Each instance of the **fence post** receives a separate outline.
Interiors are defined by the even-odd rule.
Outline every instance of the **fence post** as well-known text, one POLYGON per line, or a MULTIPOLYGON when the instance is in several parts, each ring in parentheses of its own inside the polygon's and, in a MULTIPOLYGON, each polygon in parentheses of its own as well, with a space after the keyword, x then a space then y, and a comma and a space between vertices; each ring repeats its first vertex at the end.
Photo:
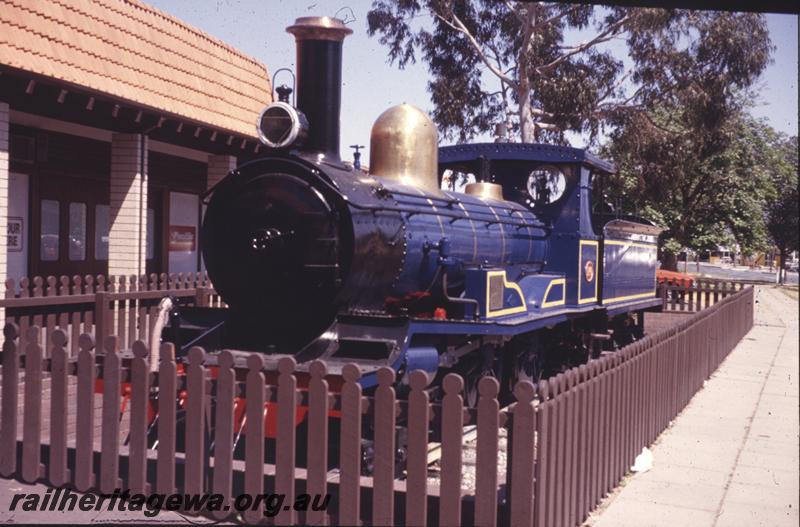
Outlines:
POLYGON ((532 525, 534 516, 534 467, 535 453, 534 431, 536 428, 534 403, 535 389, 532 383, 528 381, 519 381, 514 388, 514 395, 517 401, 513 410, 513 435, 512 439, 513 463, 510 494, 511 495, 510 508, 511 525, 532 525))
POLYGON ((32 484, 42 476, 41 453, 41 433, 42 417, 41 413, 42 397, 42 367, 43 351, 39 342, 41 331, 39 326, 33 325, 28 332, 28 342, 25 352, 25 408, 23 421, 22 468, 22 480, 32 484))
POLYGON ((218 368, 216 398, 214 453, 213 492, 223 496, 223 509, 213 511, 214 518, 221 521, 230 516, 230 510, 225 510, 226 506, 230 508, 232 495, 232 476, 234 420, 235 374, 232 368, 234 360, 231 352, 223 349, 218 358, 218 368))
POLYGON ((94 338, 89 333, 84 333, 79 338, 77 394, 76 431, 76 446, 75 485, 78 490, 84 492, 95 485, 94 460, 94 438, 95 422, 94 387, 96 374, 95 355, 94 351, 95 343, 94 338))
MULTIPOLYGON (((287 503, 293 503, 295 499, 295 480, 294 476, 296 456, 296 429, 297 381, 294 375, 296 364, 295 358, 285 357, 278 361, 278 431, 276 441, 276 465, 275 492, 284 495, 287 503)), ((295 512, 291 506, 288 510, 282 509, 276 517, 276 523, 280 525, 289 525, 295 523, 295 512)), ((323 448, 327 448, 326 444, 323 448)))
POLYGON ((120 409, 121 385, 121 360, 118 354, 118 340, 116 336, 107 337, 105 348, 105 355, 103 365, 103 396, 101 450, 100 491, 106 493, 111 493, 117 488, 121 487, 119 476, 120 409))
POLYGON ((136 340, 133 344, 132 349, 134 356, 131 365, 130 441, 128 470, 129 476, 128 485, 132 492, 145 494, 149 492, 147 481, 147 408, 150 391, 149 366, 147 359, 148 350, 145 344, 140 340, 136 340))
POLYGON ((577 429, 578 437, 576 457, 574 461, 575 475, 573 480, 577 486, 575 500, 575 509, 574 513, 577 521, 582 523, 584 517, 589 510, 586 494, 587 462, 589 446, 589 418, 587 394, 587 382, 589 378, 589 366, 582 363, 578 368, 577 408, 577 429))
POLYGON ((185 430, 186 458, 184 473, 184 488, 187 494, 202 494, 205 489, 205 448, 206 444, 204 424, 206 396, 206 370, 204 366, 205 352, 201 347, 192 347, 188 353, 189 364, 186 376, 187 392, 185 430))
POLYGON ((49 481, 56 486, 62 486, 70 481, 70 472, 67 467, 67 426, 68 404, 68 357, 69 353, 65 347, 67 343, 67 333, 61 329, 57 329, 52 333, 51 370, 50 448, 49 471, 49 481))
MULTIPOLYGON (((310 378, 308 388, 309 395, 307 455, 308 462, 307 493, 311 495, 325 495, 327 491, 328 439, 329 435, 328 424, 328 412, 329 404, 328 383, 325 379, 327 369, 324 361, 316 360, 309 365, 310 378), (323 448, 318 447, 325 444, 323 448)), ((307 511, 305 520, 308 525, 326 525, 327 513, 322 510, 311 510, 307 511)))
POLYGON ((197 285, 195 293, 195 307, 209 307, 210 292, 209 288, 204 287, 197 285))
POLYGON ((564 412, 563 416, 564 426, 562 440, 564 452, 564 483, 562 487, 563 491, 562 521, 566 524, 572 524, 573 503, 576 496, 575 488, 573 483, 574 479, 575 455, 576 454, 575 443, 577 435, 575 420, 577 416, 575 401, 576 372, 571 369, 564 373, 563 386, 564 391, 563 400, 564 412))
POLYGON ((16 340, 19 334, 19 328, 14 323, 7 323, 4 327, 4 336, 2 362, 3 366, 2 387, 2 408, 0 412, 0 421, 2 425, 0 429, 0 475, 7 478, 12 477, 16 471, 17 453, 17 423, 19 372, 19 355, 16 340))
POLYGON ((394 485, 396 400, 393 385, 396 379, 396 374, 391 368, 383 367, 377 371, 378 386, 375 393, 374 402, 374 458, 373 513, 372 524, 377 525, 394 525, 394 485))
POLYGON ((95 335, 95 342, 100 343, 105 343, 107 338, 111 333, 111 328, 113 321, 111 317, 112 313, 109 307, 109 293, 102 291, 98 291, 95 295, 95 308, 94 313, 95 335))
MULTIPOLYGON (((33 316, 21 316, 17 318, 18 326, 18 341, 17 345, 19 355, 23 354, 27 343, 27 332, 33 316)), ((26 298, 31 296, 30 281, 28 278, 24 277, 20 279, 20 298, 26 298)))
POLYGON ((548 471, 550 451, 549 432, 549 417, 551 403, 548 402, 549 392, 549 383, 545 380, 540 380, 537 387, 537 394, 539 401, 539 405, 537 409, 538 417, 535 422, 536 440, 534 495, 534 526, 539 527, 545 527, 547 523, 547 490, 550 483, 548 471))
POLYGON ((163 343, 160 348, 159 355, 160 361, 158 375, 158 434, 156 488, 159 493, 166 494, 171 494, 175 492, 175 469, 176 407, 177 384, 174 345, 170 343, 163 343))
POLYGON ((444 396, 442 402, 442 416, 441 425, 442 433, 441 480, 439 507, 439 522, 443 525, 459 525, 461 521, 461 489, 462 467, 463 413, 463 400, 461 394, 464 384, 463 380, 459 375, 451 373, 446 375, 443 381, 444 396))
MULTIPOLYGON (((245 467, 244 492, 254 497, 263 494, 264 437, 265 387, 265 377, 262 371, 264 366, 263 357, 259 354, 251 354, 247 359, 248 371, 246 379, 246 422, 245 467)), ((246 521, 255 524, 264 519, 261 510, 251 508, 243 512, 246 521)))
POLYGON ((407 525, 427 525, 427 450, 430 415, 429 395, 425 390, 428 382, 425 372, 416 369, 409 374, 410 392, 408 398, 408 432, 407 487, 405 520, 407 525))
POLYGON ((340 488, 339 524, 346 525, 358 525, 360 510, 360 475, 361 453, 362 409, 362 390, 358 382, 361 376, 361 372, 358 366, 353 364, 346 364, 342 369, 342 375, 345 381, 341 389, 341 428, 340 451, 340 488))
MULTIPOLYGON (((478 404, 476 457, 476 468, 475 525, 494 527, 497 523, 497 492, 498 478, 497 461, 500 423, 499 404, 497 398, 499 391, 499 383, 494 377, 483 377, 479 382, 478 387, 480 398, 478 404)), ((533 443, 533 430, 531 430, 531 446, 533 443)), ((531 473, 531 484, 533 479, 531 473)))

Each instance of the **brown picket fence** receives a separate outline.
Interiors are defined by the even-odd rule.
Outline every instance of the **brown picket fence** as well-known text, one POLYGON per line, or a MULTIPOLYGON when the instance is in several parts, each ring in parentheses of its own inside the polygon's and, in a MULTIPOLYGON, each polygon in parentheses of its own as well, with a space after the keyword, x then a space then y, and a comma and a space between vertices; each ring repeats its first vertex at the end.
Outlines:
POLYGON ((746 282, 714 279, 705 279, 693 278, 691 284, 668 282, 659 285, 659 294, 662 299, 664 311, 693 313, 698 312, 711 306, 723 299, 738 292, 748 286, 746 282))
MULTIPOLYGON (((23 278, 18 281, 7 279, 4 298, 0 298, 0 311, 5 310, 5 322, 16 324, 20 329, 20 349, 25 350, 28 328, 35 326, 40 328, 40 344, 48 343, 55 328, 60 328, 67 333, 70 356, 76 356, 79 350, 78 338, 81 333, 91 333, 101 340, 110 335, 117 335, 120 348, 130 350, 136 340, 149 341, 161 299, 169 296, 189 305, 224 306, 205 273, 187 273, 133 276, 107 276, 99 275, 23 278)), ((50 352, 46 346, 45 357, 50 352)))
MULTIPOLYGON (((464 408, 462 377, 451 373, 444 378, 441 398, 432 402, 423 372, 411 372, 407 387, 397 388, 394 372, 386 367, 377 373, 378 387, 365 394, 358 382, 363 373, 357 364, 345 365, 339 378, 327 375, 327 366, 319 360, 301 373, 292 357, 281 358, 275 371, 266 371, 264 357, 251 353, 242 366, 228 350, 211 356, 199 348, 190 349, 187 361, 176 361, 172 345, 161 346, 159 370, 151 372, 147 364, 148 349, 142 341, 133 342, 132 352, 119 353, 119 338, 109 336, 103 349, 96 349, 92 335, 79 335, 77 355, 69 352, 67 332, 57 327, 51 332, 47 351, 39 344, 41 327, 29 326, 24 354, 19 346, 19 327, 9 323, 4 332, 0 426, 0 476, 108 494, 118 487, 136 492, 219 493, 228 505, 243 494, 282 493, 290 504, 299 493, 332 494, 328 511, 280 510, 276 524, 474 525, 577 525, 620 482, 643 447, 652 443, 753 325, 753 288, 746 288, 685 319, 675 326, 536 384, 521 381, 514 389, 515 402, 503 408, 498 401, 499 383, 489 376, 480 380, 477 408, 464 408), (466 425, 476 426, 474 485, 464 481, 466 425), (438 481, 429 480, 429 443, 433 437, 442 444, 438 481), (406 427, 404 470, 396 474, 397 426, 406 427), (372 440, 373 473, 361 475, 365 436, 372 440), (241 426, 271 418, 275 414, 276 441, 267 443, 263 426, 241 426), (240 434, 245 440, 244 456, 234 456, 234 442, 240 434), (332 468, 327 447, 333 443, 339 461, 332 468), (305 414, 305 425, 296 427, 297 411, 305 414), (337 412, 339 426, 334 428, 328 412, 337 412), (501 467, 501 442, 508 450, 501 467)), ((235 520, 254 523, 263 519, 262 510, 249 510, 235 520)), ((210 512, 216 519, 231 519, 231 511, 210 512)))

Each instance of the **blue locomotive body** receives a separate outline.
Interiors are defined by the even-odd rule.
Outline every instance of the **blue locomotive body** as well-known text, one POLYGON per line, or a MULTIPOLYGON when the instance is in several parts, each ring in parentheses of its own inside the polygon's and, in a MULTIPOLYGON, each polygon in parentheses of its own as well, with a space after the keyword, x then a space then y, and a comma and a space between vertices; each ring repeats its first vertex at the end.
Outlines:
POLYGON ((301 19, 289 29, 298 39, 298 109, 283 101, 270 104, 262 113, 257 129, 270 154, 237 167, 212 190, 201 232, 201 249, 212 282, 230 308, 225 310, 183 310, 183 327, 194 326, 194 333, 176 331, 180 317, 173 317, 173 338, 183 350, 193 345, 265 353, 268 366, 287 354, 297 360, 300 371, 316 359, 324 359, 333 375, 349 362, 361 365, 363 387, 373 386, 378 368, 393 367, 401 383, 413 369, 427 371, 431 382, 449 370, 464 374, 468 396, 475 396, 478 378, 491 371, 508 388, 521 379, 535 380, 546 371, 583 361, 603 348, 612 349, 642 336, 643 312, 661 307, 655 291, 656 243, 660 229, 640 219, 618 216, 593 199, 593 190, 614 167, 583 150, 549 145, 502 143, 462 145, 438 148, 435 127, 425 114, 406 104, 387 110, 372 129, 370 170, 363 171, 339 161, 338 127, 341 44, 349 29, 334 19, 301 19))
MULTIPOLYGON (((458 368, 462 361, 491 349, 491 362, 510 352, 507 343, 556 327, 583 337, 559 344, 589 353, 588 334, 606 332, 613 318, 639 312, 661 306, 655 290, 657 228, 644 222, 592 213, 592 185, 614 168, 582 150, 544 145, 493 143, 440 148, 439 173, 442 178, 455 173, 491 181, 499 193, 490 197, 446 190, 431 190, 356 171, 343 165, 322 164, 299 152, 246 163, 215 189, 203 228, 203 251, 215 284, 232 306, 226 347, 271 353, 274 358, 291 354, 303 364, 323 358, 334 372, 343 364, 356 361, 362 366, 364 387, 374 384, 374 373, 380 366, 391 366, 401 375, 416 368, 428 371, 432 381, 442 369, 458 368), (266 230, 274 233, 257 251, 250 243, 266 230), (279 210, 276 216, 251 213, 248 203, 257 203, 257 210, 279 210), (545 200, 535 195, 537 186, 554 186, 545 200), (242 281, 239 277, 267 270, 261 280, 242 281), (270 268, 274 261, 292 262, 290 269, 270 268), (310 231, 301 223, 321 214, 310 231), (282 333, 305 336, 297 340, 283 340, 282 333), (290 220, 292 207, 303 213, 290 220), (241 241, 231 232, 245 232, 241 241)), ((542 347, 533 350, 534 361, 542 362, 542 347)), ((542 366, 532 367, 535 376, 541 374, 542 366)), ((611 331, 623 335, 630 339, 633 332, 611 331)))

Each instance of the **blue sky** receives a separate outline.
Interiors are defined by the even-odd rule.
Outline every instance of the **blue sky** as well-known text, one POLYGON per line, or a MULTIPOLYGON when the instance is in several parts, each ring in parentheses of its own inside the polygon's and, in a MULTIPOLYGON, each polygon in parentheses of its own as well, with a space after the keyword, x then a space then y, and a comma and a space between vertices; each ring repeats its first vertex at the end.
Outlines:
MULTIPOLYGON (((216 0, 144 0, 152 5, 183 20, 249 54, 266 64, 271 73, 282 67, 294 68, 295 56, 294 38, 284 31, 298 16, 332 15, 345 5, 351 8, 356 20, 348 24, 355 31, 345 42, 343 72, 342 115, 342 157, 351 160, 349 144, 368 144, 372 123, 387 107, 406 102, 429 112, 433 107, 426 89, 428 74, 425 64, 419 63, 401 70, 387 62, 387 50, 374 38, 367 37, 366 15, 371 5, 371 0, 216 0)), ((794 15, 769 15, 767 19, 771 38, 776 48, 772 63, 762 75, 757 89, 760 99, 753 110, 753 115, 766 118, 773 127, 789 135, 798 135, 798 17, 794 15)), ((575 146, 580 146, 581 137, 571 137, 575 146)), ((288 76, 276 79, 278 83, 290 81, 288 76)))

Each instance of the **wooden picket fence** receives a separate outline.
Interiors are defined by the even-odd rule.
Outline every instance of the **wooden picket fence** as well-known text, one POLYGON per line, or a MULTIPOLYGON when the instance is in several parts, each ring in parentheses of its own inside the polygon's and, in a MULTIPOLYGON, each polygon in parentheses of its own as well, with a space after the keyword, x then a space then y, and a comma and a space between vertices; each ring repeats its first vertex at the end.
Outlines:
POLYGON ((667 282, 659 285, 659 294, 662 299, 664 311, 683 312, 689 313, 698 312, 715 304, 723 299, 744 289, 749 284, 739 281, 731 281, 712 279, 702 279, 694 278, 691 285, 667 282))
MULTIPOLYGON (((35 326, 40 328, 40 344, 48 343, 54 330, 59 327, 67 333, 70 356, 76 356, 79 350, 78 338, 81 333, 95 334, 102 343, 107 336, 116 335, 121 349, 130 350, 136 340, 149 341, 161 299, 169 296, 189 305, 224 306, 205 273, 170 274, 133 276, 74 276, 22 278, 18 281, 7 279, 4 298, 0 298, 0 311, 5 310, 5 322, 16 324, 20 330, 20 348, 25 351, 28 328, 35 326)), ((49 347, 45 347, 45 357, 49 352, 49 347)))
MULTIPOLYGON (((280 359, 277 372, 264 370, 264 357, 252 353, 240 370, 229 351, 209 356, 200 348, 191 348, 186 363, 176 362, 172 345, 162 346, 158 371, 149 371, 147 345, 134 341, 131 353, 119 353, 119 339, 111 336, 99 350, 90 334, 79 335, 77 356, 69 352, 67 332, 57 327, 51 333, 47 352, 40 344, 41 327, 29 326, 24 353, 19 346, 19 328, 12 323, 5 327, 0 425, 0 475, 28 482, 43 481, 54 486, 71 486, 80 491, 108 493, 117 488, 165 493, 220 493, 228 505, 240 494, 282 493, 290 503, 299 492, 333 495, 330 510, 302 513, 283 509, 275 519, 276 524, 405 525, 578 525, 628 471, 637 454, 662 432, 753 325, 753 288, 746 288, 681 321, 678 325, 536 384, 521 382, 514 388, 515 403, 501 409, 497 379, 481 378, 477 408, 464 408, 462 377, 451 373, 444 378, 441 401, 431 402, 424 372, 410 372, 407 397, 398 397, 395 373, 386 367, 378 372, 378 387, 365 394, 358 382, 362 374, 358 364, 345 365, 341 378, 329 377, 325 363, 316 360, 305 372, 298 372, 293 358, 280 359), (464 426, 477 426, 475 485, 464 487, 464 426), (440 478, 436 484, 429 481, 427 452, 433 433, 441 443, 440 478), (407 426, 407 457, 402 474, 395 474, 396 429, 407 426), (368 477, 360 473, 364 437, 374 440, 374 472, 368 477), (276 441, 265 442, 264 420, 276 411, 276 441), (233 443, 239 430, 245 438, 244 459, 235 459, 233 443), (149 447, 148 435, 154 414, 158 419, 156 448, 149 447), (506 467, 499 467, 500 436, 507 435, 506 467), (339 462, 330 468, 327 445, 335 441, 339 462), (332 429, 329 412, 337 412, 340 427, 332 429), (305 415, 305 426, 296 427, 297 411, 305 415), (295 466, 300 455, 306 458, 304 467, 295 466), (244 421, 260 425, 236 427, 244 421)), ((262 511, 249 510, 237 521, 263 522, 262 511)), ((231 512, 217 511, 214 518, 231 519, 231 512)))

